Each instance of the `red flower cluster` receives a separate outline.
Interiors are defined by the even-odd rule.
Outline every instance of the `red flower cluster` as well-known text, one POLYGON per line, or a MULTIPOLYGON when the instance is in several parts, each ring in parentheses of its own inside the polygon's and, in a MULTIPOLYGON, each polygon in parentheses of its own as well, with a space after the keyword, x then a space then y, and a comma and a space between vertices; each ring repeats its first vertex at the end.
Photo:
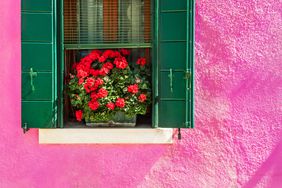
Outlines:
POLYGON ((125 69, 128 65, 128 63, 124 57, 118 57, 114 60, 114 64, 115 64, 117 68, 121 69, 125 69))
POLYGON ((98 90, 97 89, 98 87, 102 85, 103 85, 104 82, 103 81, 101 78, 97 78, 96 80, 93 78, 91 77, 89 77, 86 79, 86 83, 84 84, 84 88, 88 94, 89 93, 92 91, 98 90))
POLYGON ((88 104, 88 105, 92 111, 93 109, 94 111, 98 109, 100 105, 98 101, 94 100, 91 100, 88 104))
POLYGON ((82 58, 78 63, 74 63, 72 67, 75 71, 75 75, 71 74, 70 77, 71 81, 69 82, 70 96, 71 101, 76 110, 75 115, 77 121, 82 121, 83 118, 87 121, 92 120, 99 117, 98 114, 100 115, 106 113, 106 119, 118 111, 122 111, 129 114, 143 114, 147 106, 141 104, 138 108, 138 104, 148 101, 144 89, 138 87, 144 84, 150 85, 149 83, 145 78, 143 65, 144 67, 146 64, 146 58, 139 58, 136 63, 141 66, 132 66, 128 63, 127 58, 130 54, 129 49, 121 49, 119 50, 106 50, 104 51, 94 50, 89 54, 82 58), (124 78, 119 80, 119 74, 124 78), (127 84, 134 81, 134 84, 129 85, 127 84), (80 92, 82 88, 86 91, 80 92), (85 107, 89 108, 87 111, 85 107))
POLYGON ((115 103, 116 106, 120 108, 124 108, 125 104, 125 100, 122 98, 118 98, 115 103))
POLYGON ((110 103, 107 103, 106 107, 111 110, 114 110, 115 108, 115 104, 112 102, 108 102, 110 103))
POLYGON ((130 55, 130 51, 126 49, 121 49, 120 51, 122 55, 126 56, 130 55))
POLYGON ((136 63, 137 64, 141 66, 145 66, 146 64, 146 59, 144 58, 139 58, 136 63))
POLYGON ((110 70, 104 67, 102 67, 99 71, 99 75, 104 76, 106 76, 110 71, 110 70))
POLYGON ((145 102, 147 98, 145 94, 140 94, 140 97, 139 95, 138 99, 140 102, 145 102))
POLYGON ((106 61, 106 58, 104 56, 100 56, 98 60, 101 64, 102 63, 106 61))
POLYGON ((101 88, 99 89, 97 94, 98 98, 103 98, 107 97, 108 93, 109 92, 105 89, 103 88, 101 88))
POLYGON ((133 84, 133 85, 128 86, 127 90, 129 90, 127 91, 133 94, 139 93, 138 92, 138 85, 137 84, 133 84))
POLYGON ((107 60, 107 58, 111 58, 112 59, 116 57, 120 57, 121 56, 119 52, 117 51, 109 50, 105 50, 103 54, 103 55, 107 60))
POLYGON ((94 87, 95 81, 95 79, 91 77, 90 77, 86 79, 86 83, 84 84, 84 88, 88 94, 89 92, 90 94, 90 92, 95 90, 98 89, 94 87))
POLYGON ((97 87, 103 85, 104 83, 104 82, 101 78, 97 78, 95 82, 95 84, 97 87))
POLYGON ((77 110, 75 113, 77 121, 81 121, 82 120, 83 114, 82 110, 77 110))
POLYGON ((94 101, 99 99, 98 95, 96 94, 98 93, 92 92, 90 96, 93 101, 94 99, 94 101))
POLYGON ((114 66, 113 65, 111 62, 108 62, 104 64, 103 67, 104 68, 106 68, 110 70, 113 69, 114 66))
POLYGON ((82 60, 78 63, 73 64, 73 68, 75 68, 77 72, 77 76, 79 79, 79 84, 81 84, 84 82, 83 78, 85 78, 91 75, 95 77, 99 76, 99 75, 103 76, 107 75, 110 71, 114 67, 112 63, 108 62, 104 64, 103 64, 108 58, 113 59, 117 59, 116 64, 117 62, 117 68, 119 68, 123 69, 127 67, 127 63, 125 58, 122 58, 121 54, 117 51, 109 50, 104 51, 104 53, 98 50, 93 50, 90 54, 81 59, 82 60), (104 65, 99 69, 93 69, 91 66, 94 61, 98 61, 104 65))

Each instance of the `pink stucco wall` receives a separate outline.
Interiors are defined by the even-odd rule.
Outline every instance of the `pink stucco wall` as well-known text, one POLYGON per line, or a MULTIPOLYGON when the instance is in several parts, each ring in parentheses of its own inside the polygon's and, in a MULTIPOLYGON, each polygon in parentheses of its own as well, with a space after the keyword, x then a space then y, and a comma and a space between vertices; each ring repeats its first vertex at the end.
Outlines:
POLYGON ((0 57, 1 61, 0 76, 0 128, 0 187, 27 187, 31 188, 58 187, 62 188, 87 187, 193 187, 282 187, 282 4, 281 0, 197 0, 196 9, 196 129, 183 131, 183 141, 175 140, 173 145, 38 145, 38 131, 34 129, 23 135, 20 126, 20 30, 20 0, 0 0, 0 57))

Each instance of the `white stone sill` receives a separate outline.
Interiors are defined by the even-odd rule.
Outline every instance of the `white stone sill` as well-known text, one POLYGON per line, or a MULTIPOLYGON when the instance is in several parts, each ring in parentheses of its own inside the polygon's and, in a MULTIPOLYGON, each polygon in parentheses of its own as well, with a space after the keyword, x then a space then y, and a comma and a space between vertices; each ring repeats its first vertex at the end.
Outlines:
POLYGON ((131 128, 126 129, 120 128, 66 128, 62 129, 39 129, 39 144, 172 144, 172 140, 173 130, 172 128, 135 128, 129 129, 131 128))

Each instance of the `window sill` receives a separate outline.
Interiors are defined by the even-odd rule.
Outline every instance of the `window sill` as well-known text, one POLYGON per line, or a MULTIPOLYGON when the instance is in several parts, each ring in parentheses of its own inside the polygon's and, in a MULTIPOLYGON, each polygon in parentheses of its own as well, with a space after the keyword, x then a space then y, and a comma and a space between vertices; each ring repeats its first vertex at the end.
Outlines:
POLYGON ((96 129, 90 128, 67 128, 63 129, 39 129, 39 143, 42 144, 172 144, 172 139, 173 129, 169 128, 166 129, 162 128, 155 128, 157 129, 149 128, 123 129, 119 128, 94 128, 96 129))

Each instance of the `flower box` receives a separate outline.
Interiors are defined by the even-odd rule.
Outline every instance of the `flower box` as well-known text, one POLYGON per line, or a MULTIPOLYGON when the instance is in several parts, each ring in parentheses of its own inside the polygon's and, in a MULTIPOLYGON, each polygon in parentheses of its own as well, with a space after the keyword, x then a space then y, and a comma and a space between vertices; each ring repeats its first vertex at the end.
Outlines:
POLYGON ((95 127, 135 127, 136 123, 136 115, 135 115, 131 117, 127 116, 124 112, 117 112, 111 116, 108 117, 103 120, 86 120, 86 126, 95 127))

